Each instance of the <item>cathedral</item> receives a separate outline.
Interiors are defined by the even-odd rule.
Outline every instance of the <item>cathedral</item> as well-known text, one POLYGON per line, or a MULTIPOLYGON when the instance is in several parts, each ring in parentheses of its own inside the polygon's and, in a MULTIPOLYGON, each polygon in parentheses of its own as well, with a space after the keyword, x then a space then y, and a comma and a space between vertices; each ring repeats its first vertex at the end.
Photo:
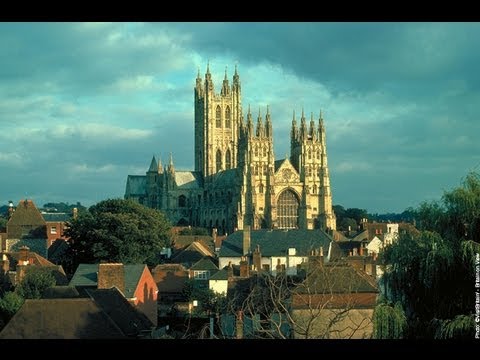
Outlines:
POLYGON ((332 207, 332 199, 327 159, 325 126, 321 112, 317 124, 312 115, 308 125, 303 110, 298 125, 294 112, 292 120, 290 158, 275 160, 272 121, 270 111, 267 105, 264 119, 259 112, 255 122, 249 107, 245 119, 243 114, 241 83, 236 66, 231 86, 226 73, 220 92, 216 93, 208 65, 204 80, 198 72, 194 89, 194 149, 195 171, 176 171, 171 154, 168 164, 164 167, 154 156, 145 175, 128 175, 126 184, 125 199, 133 199, 146 206, 163 211, 174 225, 204 227, 210 229, 216 228, 219 234, 230 233, 248 224, 253 229, 336 229, 336 220, 332 207))

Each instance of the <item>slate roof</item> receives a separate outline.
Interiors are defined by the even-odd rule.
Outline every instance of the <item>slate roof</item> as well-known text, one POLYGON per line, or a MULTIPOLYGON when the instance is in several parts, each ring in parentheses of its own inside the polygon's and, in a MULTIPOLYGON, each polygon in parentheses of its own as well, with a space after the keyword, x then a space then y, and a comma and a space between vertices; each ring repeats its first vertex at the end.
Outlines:
POLYGON ((67 213, 42 213, 43 218, 45 221, 46 222, 65 222, 70 221, 72 217, 71 214, 67 213))
POLYGON ((137 196, 141 196, 146 194, 146 176, 144 175, 128 175, 127 179, 126 190, 126 194, 129 195, 137 196))
POLYGON ((33 202, 32 200, 20 200, 14 212, 9 220, 7 224, 7 228, 13 225, 32 225, 41 226, 46 224, 40 212, 33 202))
POLYGON ((335 262, 326 264, 321 267, 316 267, 307 277, 304 284, 298 286, 296 292, 300 294, 305 293, 327 294, 336 293, 378 293, 378 287, 374 278, 363 271, 357 270, 348 263, 340 262, 335 262))
POLYGON ((0 333, 0 339, 97 339, 135 337, 143 331, 151 330, 152 326, 151 322, 131 305, 127 301, 116 288, 87 291, 88 297, 80 298, 27 299, 19 310, 0 333))
POLYGON ((208 247, 213 253, 214 249, 214 242, 212 237, 208 235, 175 235, 174 240, 173 246, 177 249, 181 249, 186 247, 196 241, 197 241, 201 242, 204 246, 208 247))
POLYGON ((158 172, 158 164, 156 159, 154 155, 152 158, 152 160, 150 166, 148 170, 148 172, 158 172))
POLYGON ((274 165, 275 173, 277 171, 285 160, 286 159, 278 159, 280 160, 276 160, 274 163, 274 165))
MULTIPOLYGON (((74 274, 69 285, 79 287, 97 287, 98 283, 98 272, 99 264, 80 264, 74 274)), ((133 298, 140 279, 146 265, 142 264, 126 264, 123 266, 124 270, 125 290, 124 294, 126 298, 133 298)))
POLYGON ((178 189, 198 189, 202 188, 202 178, 200 172, 190 171, 175 171, 175 181, 178 189))
POLYGON ((235 185, 238 181, 239 178, 238 173, 238 169, 236 168, 220 171, 213 175, 213 179, 212 180, 213 186, 222 187, 230 187, 230 188, 235 185))
POLYGON ((228 272, 226 269, 222 269, 211 276, 209 280, 228 280, 228 272))
MULTIPOLYGON (((310 255, 310 250, 323 247, 324 256, 329 256, 328 251, 332 240, 330 236, 323 231, 319 230, 253 230, 251 233, 251 242, 250 249, 253 251, 259 244, 262 256, 266 257, 277 256, 286 256, 289 248, 296 248, 296 256, 306 256, 310 255)), ((243 255, 243 231, 237 231, 227 237, 223 242, 219 253, 219 257, 239 257, 243 255)), ((331 257, 338 255, 336 252, 331 257)), ((333 249, 334 243, 331 244, 333 249)))
POLYGON ((215 265, 210 258, 206 257, 207 258, 203 258, 194 264, 190 269, 191 270, 218 270, 218 266, 215 265))
POLYGON ((206 256, 214 257, 214 253, 208 248, 203 245, 199 242, 193 242, 184 249, 181 250, 172 256, 171 261, 172 263, 193 264, 206 256))

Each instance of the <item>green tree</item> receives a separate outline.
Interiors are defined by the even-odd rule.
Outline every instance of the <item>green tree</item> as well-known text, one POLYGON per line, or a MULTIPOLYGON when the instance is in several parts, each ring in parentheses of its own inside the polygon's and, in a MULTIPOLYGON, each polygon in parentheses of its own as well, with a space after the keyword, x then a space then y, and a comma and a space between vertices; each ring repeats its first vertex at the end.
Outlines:
POLYGON ((346 231, 350 229, 352 231, 356 231, 357 229, 357 222, 353 219, 348 217, 344 217, 339 224, 339 230, 343 230, 346 231))
POLYGON ((15 314, 19 310, 25 300, 18 294, 14 292, 6 292, 0 300, 0 319, 2 323, 0 327, 3 327, 3 324, 6 324, 15 314))
POLYGON ((8 221, 8 219, 1 215, 0 216, 0 230, 5 229, 6 229, 6 225, 8 221))
POLYGON ((55 286, 56 281, 51 268, 45 268, 29 266, 26 270, 25 275, 21 282, 15 290, 17 294, 26 299, 37 299, 41 298, 43 293, 46 289, 50 287, 55 286))
POLYGON ((472 296, 475 277, 475 255, 480 249, 478 242, 480 217, 480 179, 478 174, 470 173, 460 187, 444 193, 441 202, 422 203, 416 211, 416 217, 422 232, 416 236, 401 234, 397 242, 387 247, 381 255, 386 270, 383 278, 384 292, 389 302, 400 302, 405 310, 407 321, 407 337, 446 337, 473 336, 473 326, 467 331, 474 308, 474 297, 472 296))
POLYGON ((169 245, 169 237, 171 226, 163 213, 157 210, 146 207, 131 200, 115 199, 108 199, 100 202, 90 207, 88 211, 79 215, 77 219, 72 220, 66 233, 70 238, 69 242, 70 246, 66 254, 71 268, 75 269, 79 263, 96 263, 102 261, 130 263, 146 263, 150 265, 158 264, 159 254, 163 247, 169 245))
POLYGON ((200 285, 198 281, 192 279, 186 282, 183 290, 183 294, 188 301, 198 300, 198 307, 194 309, 195 313, 199 315, 216 314, 222 312, 226 305, 226 301, 225 296, 216 293, 207 286, 201 286, 205 284, 200 285))
POLYGON ((373 337, 375 339, 403 339, 407 324, 405 314, 400 304, 398 303, 393 306, 384 303, 380 303, 375 308, 373 316, 373 324, 374 328, 373 337))

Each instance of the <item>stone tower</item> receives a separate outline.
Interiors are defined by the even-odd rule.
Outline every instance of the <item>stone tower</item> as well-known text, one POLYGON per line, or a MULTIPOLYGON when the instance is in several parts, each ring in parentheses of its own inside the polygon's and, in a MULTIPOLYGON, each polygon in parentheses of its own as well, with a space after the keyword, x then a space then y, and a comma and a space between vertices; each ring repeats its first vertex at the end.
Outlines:
POLYGON ((300 175, 300 180, 303 184, 302 195, 302 199, 299 210, 300 214, 299 219, 301 228, 325 228, 336 229, 336 219, 332 209, 332 199, 327 159, 325 128, 321 111, 317 128, 312 113, 309 127, 307 125, 303 109, 299 127, 298 128, 294 112, 293 116, 291 134, 291 162, 300 175), (316 217, 312 209, 318 209, 318 214, 316 217), (311 220, 318 223, 310 224, 311 220))
POLYGON ((271 228, 272 224, 271 214, 273 189, 272 185, 274 170, 274 163, 275 159, 273 145, 273 135, 271 118, 268 105, 264 122, 259 108, 259 112, 256 125, 254 126, 251 112, 249 106, 246 125, 241 118, 238 160, 239 168, 243 170, 243 181, 242 188, 245 195, 242 204, 242 214, 244 214, 244 224, 250 225, 254 228, 271 228))
POLYGON ((241 115, 241 86, 236 66, 231 88, 227 76, 227 70, 225 70, 225 75, 220 93, 216 95, 208 64, 204 82, 202 82, 199 71, 198 73, 194 90, 195 114, 195 170, 201 173, 204 178, 208 181, 209 177, 219 171, 237 167, 238 133, 238 128, 241 115))

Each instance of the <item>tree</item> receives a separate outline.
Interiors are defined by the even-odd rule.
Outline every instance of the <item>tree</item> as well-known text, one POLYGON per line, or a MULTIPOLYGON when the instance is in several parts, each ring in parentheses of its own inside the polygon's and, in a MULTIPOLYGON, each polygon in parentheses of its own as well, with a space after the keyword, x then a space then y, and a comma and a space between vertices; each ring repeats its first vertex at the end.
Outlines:
POLYGON ((20 295, 15 292, 6 292, 0 300, 0 320, 2 323, 0 327, 3 327, 3 324, 6 324, 15 314, 19 310, 25 300, 20 295))
POLYGON ((374 328, 373 338, 378 339, 403 339, 407 324, 405 315, 400 303, 395 304, 395 307, 385 303, 379 303, 375 309, 373 318, 374 328))
POLYGON ((169 244, 169 233, 171 226, 163 213, 157 210, 146 207, 131 200, 109 199, 100 202, 90 207, 88 211, 79 215, 77 219, 73 219, 65 235, 70 237, 69 242, 70 246, 67 253, 71 268, 75 269, 79 263, 96 263, 103 261, 129 263, 146 263, 151 266, 158 263, 161 249, 169 244))
POLYGON ((468 324, 473 324, 474 299, 472 295, 475 278, 475 254, 480 251, 479 239, 480 213, 480 179, 478 174, 470 173, 460 187, 444 193, 441 202, 422 203, 416 211, 416 218, 422 232, 418 235, 401 234, 397 242, 386 247, 380 258, 386 270, 383 277, 384 291, 387 300, 393 303, 400 302, 405 310, 407 322, 407 337, 473 337, 474 326, 468 328, 468 324))
POLYGON ((28 266, 25 273, 25 276, 15 290, 17 294, 25 299, 40 299, 43 293, 46 289, 50 287, 55 286, 56 281, 51 268, 42 268, 40 267, 28 266))
POLYGON ((8 221, 8 219, 4 217, 1 214, 0 217, 0 230, 5 229, 6 229, 6 225, 8 221))

